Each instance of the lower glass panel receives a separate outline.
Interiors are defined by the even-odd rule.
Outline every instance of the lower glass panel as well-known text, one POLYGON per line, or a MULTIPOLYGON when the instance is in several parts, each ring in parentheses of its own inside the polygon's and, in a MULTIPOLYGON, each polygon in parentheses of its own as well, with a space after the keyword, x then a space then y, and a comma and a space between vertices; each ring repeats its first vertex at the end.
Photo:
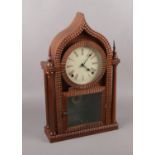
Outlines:
POLYGON ((67 101, 67 105, 68 123, 68 127, 70 127, 81 124, 95 122, 101 121, 101 103, 102 93, 96 93, 94 94, 82 95, 70 97, 68 97, 67 101))

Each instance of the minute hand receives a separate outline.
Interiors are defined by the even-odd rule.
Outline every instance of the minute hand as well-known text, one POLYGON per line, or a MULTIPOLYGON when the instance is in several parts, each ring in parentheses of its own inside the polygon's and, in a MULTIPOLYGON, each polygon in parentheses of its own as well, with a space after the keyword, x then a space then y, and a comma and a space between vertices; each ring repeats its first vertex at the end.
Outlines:
POLYGON ((92 54, 88 55, 88 56, 84 63, 81 64, 85 65, 85 64, 91 55, 92 54))

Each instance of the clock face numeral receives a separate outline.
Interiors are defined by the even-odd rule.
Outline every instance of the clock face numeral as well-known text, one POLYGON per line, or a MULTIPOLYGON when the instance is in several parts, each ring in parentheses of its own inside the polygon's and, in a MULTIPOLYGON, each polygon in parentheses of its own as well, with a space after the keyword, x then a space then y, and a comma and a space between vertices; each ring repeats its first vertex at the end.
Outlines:
POLYGON ((68 60, 74 61, 72 58, 68 57, 68 60))
POLYGON ((84 48, 81 48, 81 55, 84 55, 84 48))
POLYGON ((86 84, 91 82, 94 80, 95 80, 99 73, 100 69, 102 66, 102 59, 100 54, 97 50, 87 47, 80 47, 74 50, 73 50, 67 59, 65 67, 68 78, 73 82, 77 84, 86 84))
POLYGON ((78 55, 76 51, 74 51, 74 53, 76 56, 77 58, 78 56, 78 55))
POLYGON ((67 68, 73 67, 73 65, 67 65, 67 68))
POLYGON ((68 73, 70 77, 74 77, 74 70, 72 70, 68 73))
POLYGON ((82 81, 84 81, 84 75, 82 75, 82 81))
POLYGON ((77 80, 78 76, 78 74, 76 72, 74 79, 77 80))
POLYGON ((93 55, 92 55, 91 60, 97 56, 93 55))
POLYGON ((90 73, 89 72, 88 76, 91 77, 90 73))

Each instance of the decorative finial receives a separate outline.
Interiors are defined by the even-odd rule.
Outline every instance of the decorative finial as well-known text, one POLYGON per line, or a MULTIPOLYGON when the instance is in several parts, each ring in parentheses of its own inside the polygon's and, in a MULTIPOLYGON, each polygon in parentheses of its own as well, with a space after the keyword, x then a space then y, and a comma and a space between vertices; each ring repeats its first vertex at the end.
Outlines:
POLYGON ((84 15, 84 13, 78 11, 76 14, 77 15, 85 16, 84 15))
POLYGON ((113 58, 116 58, 117 56, 116 48, 115 41, 114 39, 113 42, 113 58))
POLYGON ((113 40, 113 52, 115 52, 116 48, 115 44, 115 40, 113 40))

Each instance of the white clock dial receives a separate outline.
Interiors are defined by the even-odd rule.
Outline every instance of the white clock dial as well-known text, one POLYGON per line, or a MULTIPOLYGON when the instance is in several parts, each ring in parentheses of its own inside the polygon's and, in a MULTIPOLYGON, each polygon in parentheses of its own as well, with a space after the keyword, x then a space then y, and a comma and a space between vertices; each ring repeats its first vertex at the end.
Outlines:
POLYGON ((73 82, 77 84, 87 84, 91 82, 96 79, 97 76, 99 75, 103 64, 102 63, 102 58, 99 52, 95 49, 87 47, 80 47, 72 51, 70 55, 68 56, 65 67, 68 78, 73 82))

